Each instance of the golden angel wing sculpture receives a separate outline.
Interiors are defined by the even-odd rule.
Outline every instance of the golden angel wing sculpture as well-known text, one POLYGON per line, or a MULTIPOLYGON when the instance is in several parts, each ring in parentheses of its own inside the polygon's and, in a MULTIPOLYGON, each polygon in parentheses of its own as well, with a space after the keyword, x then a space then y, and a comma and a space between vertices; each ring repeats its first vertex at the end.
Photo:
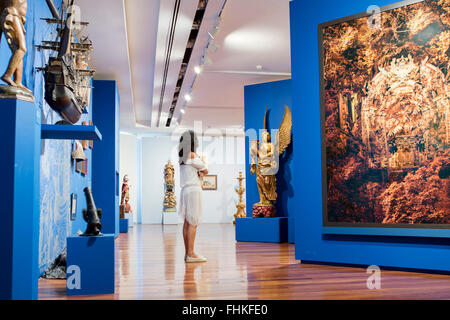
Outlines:
POLYGON ((275 147, 277 148, 279 155, 282 155, 291 142, 292 124, 292 115, 290 110, 288 106, 285 106, 285 113, 280 127, 275 138, 275 147))
POLYGON ((267 115, 268 107, 266 106, 264 117, 263 130, 268 130, 267 126, 267 122, 265 121, 267 121, 266 117, 267 119, 267 115))
POLYGON ((254 204, 252 208, 252 217, 276 217, 276 210, 274 205, 278 197, 277 192, 276 175, 279 168, 279 155, 282 155, 291 142, 292 120, 291 110, 285 105, 285 113, 280 127, 275 138, 275 143, 270 142, 270 135, 267 128, 267 107, 265 111, 263 131, 261 135, 261 142, 258 146, 258 139, 251 142, 250 155, 252 158, 251 173, 256 172, 256 181, 260 198, 260 202, 254 204), (256 161, 253 159, 256 155, 256 161))

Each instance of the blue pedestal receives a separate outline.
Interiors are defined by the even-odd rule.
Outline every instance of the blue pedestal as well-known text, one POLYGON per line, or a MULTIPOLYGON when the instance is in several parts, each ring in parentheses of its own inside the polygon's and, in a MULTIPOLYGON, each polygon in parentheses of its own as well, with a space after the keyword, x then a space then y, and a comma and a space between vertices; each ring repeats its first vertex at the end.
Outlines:
POLYGON ((67 266, 66 295, 72 295, 114 294, 115 282, 114 261, 114 234, 105 234, 104 236, 96 237, 88 237, 76 236, 67 238, 67 266))
POLYGON ((119 213, 120 189, 119 172, 120 122, 120 99, 116 81, 102 80, 93 80, 93 108, 92 113, 93 121, 102 135, 102 141, 96 142, 92 152, 92 190, 97 207, 102 209, 102 230, 106 233, 114 233, 117 238, 119 231, 119 221, 120 217, 119 213))
POLYGON ((288 242, 294 244, 295 242, 295 218, 288 217, 288 242))
POLYGON ((288 218, 284 217, 278 217, 274 218, 240 218, 236 219, 236 241, 245 242, 262 242, 279 243, 288 241, 288 218))
POLYGON ((0 100, 0 109, 2 113, 2 124, 0 128, 0 149, 2 153, 0 160, 0 166, 2 170, 2 182, 1 186, 2 204, 0 230, 0 276, 0 299, 37 299, 39 274, 38 265, 39 221, 39 176, 40 154, 40 112, 35 103, 16 100, 0 100))
POLYGON ((119 228, 120 233, 128 233, 129 229, 129 220, 127 219, 120 219, 120 223, 119 228))

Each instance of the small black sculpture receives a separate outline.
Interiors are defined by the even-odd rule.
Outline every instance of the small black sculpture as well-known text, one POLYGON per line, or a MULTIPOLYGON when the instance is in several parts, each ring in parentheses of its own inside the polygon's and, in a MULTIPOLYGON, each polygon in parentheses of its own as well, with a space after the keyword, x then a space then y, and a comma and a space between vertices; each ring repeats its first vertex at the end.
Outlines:
POLYGON ((86 197, 87 205, 87 209, 83 209, 83 216, 84 220, 88 223, 86 231, 81 236, 101 236, 103 235, 100 231, 102 227, 101 220, 100 222, 101 216, 101 209, 97 209, 94 201, 91 189, 87 186, 84 191, 86 197))

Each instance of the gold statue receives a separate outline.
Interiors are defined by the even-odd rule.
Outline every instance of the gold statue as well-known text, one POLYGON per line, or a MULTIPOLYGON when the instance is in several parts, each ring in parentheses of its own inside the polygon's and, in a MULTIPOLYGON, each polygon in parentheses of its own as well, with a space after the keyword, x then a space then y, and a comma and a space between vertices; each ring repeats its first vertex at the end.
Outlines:
POLYGON ((25 27, 27 8, 27 0, 0 0, 0 38, 3 33, 12 52, 12 54, 7 69, 1 79, 7 83, 7 86, 3 85, 0 88, 0 98, 18 98, 29 101, 34 101, 34 99, 31 91, 22 84, 23 74, 23 59, 27 51, 25 33, 25 27))
POLYGON ((167 212, 175 212, 176 210, 176 198, 174 194, 174 188, 175 184, 174 175, 175 171, 173 166, 169 160, 165 167, 164 171, 165 183, 165 188, 166 190, 164 198, 164 211, 167 212))
MULTIPOLYGON (((245 189, 242 188, 242 182, 245 178, 242 177, 242 172, 239 172, 239 176, 237 179, 239 182, 239 189, 235 189, 239 196, 239 203, 236 205, 237 211, 234 215, 234 218, 242 218, 246 217, 245 208, 246 207, 243 201, 242 197, 245 192, 245 189)), ((235 220, 232 222, 235 223, 235 220)))
POLYGON ((256 171, 256 178, 260 201, 253 206, 252 217, 275 217, 276 213, 274 205, 277 199, 276 184, 276 174, 278 170, 278 159, 284 152, 291 142, 292 116, 289 108, 285 105, 285 113, 280 127, 276 135, 275 144, 271 143, 271 138, 266 126, 267 107, 265 113, 263 131, 261 135, 262 142, 259 146, 259 140, 254 140, 250 142, 251 174, 253 175, 256 171))

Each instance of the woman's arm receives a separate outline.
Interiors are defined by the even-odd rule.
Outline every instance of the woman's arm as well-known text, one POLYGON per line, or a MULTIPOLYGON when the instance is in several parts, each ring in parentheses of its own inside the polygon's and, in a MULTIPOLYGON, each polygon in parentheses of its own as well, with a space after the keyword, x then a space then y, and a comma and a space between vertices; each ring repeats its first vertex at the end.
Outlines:
POLYGON ((208 174, 208 170, 206 169, 207 170, 198 171, 199 178, 200 177, 202 177, 208 174))
POLYGON ((193 152, 192 151, 189 155, 189 159, 188 164, 193 166, 194 168, 198 170, 200 176, 200 174, 206 175, 207 173, 208 175, 208 170, 204 162, 193 152))

